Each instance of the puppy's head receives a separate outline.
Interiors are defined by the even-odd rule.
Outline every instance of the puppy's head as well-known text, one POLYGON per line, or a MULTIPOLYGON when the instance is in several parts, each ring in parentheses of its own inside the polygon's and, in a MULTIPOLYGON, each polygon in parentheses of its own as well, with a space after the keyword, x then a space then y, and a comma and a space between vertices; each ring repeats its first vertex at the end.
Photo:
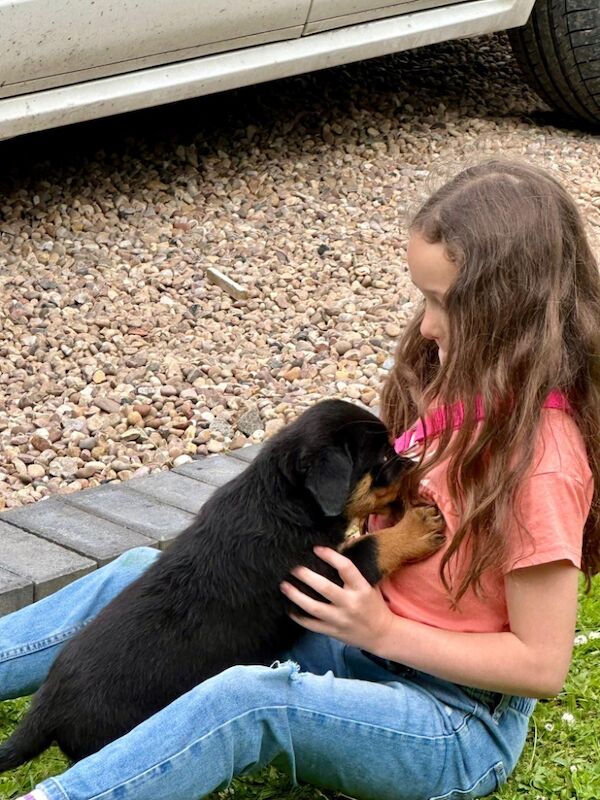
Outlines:
POLYGON ((402 478, 412 461, 398 457, 393 450, 386 427, 376 416, 361 407, 339 400, 326 400, 314 405, 274 437, 272 452, 277 455, 280 466, 290 481, 297 486, 303 486, 316 502, 326 517, 342 516, 348 521, 366 518, 369 514, 383 511, 397 499, 402 483, 402 478))

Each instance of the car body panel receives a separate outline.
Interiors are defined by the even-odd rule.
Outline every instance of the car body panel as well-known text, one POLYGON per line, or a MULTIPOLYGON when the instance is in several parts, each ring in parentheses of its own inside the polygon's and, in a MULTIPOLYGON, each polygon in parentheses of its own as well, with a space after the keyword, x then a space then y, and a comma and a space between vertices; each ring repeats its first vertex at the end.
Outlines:
POLYGON ((304 34, 311 34, 344 26, 407 13, 456 4, 456 0, 407 0, 386 2, 386 0, 313 0, 304 34))
POLYGON ((173 62, 216 52, 250 46, 276 40, 291 39, 301 35, 309 7, 309 0, 250 0, 244 3, 233 3, 228 0, 206 0, 200 5, 197 0, 175 0, 168 4, 161 0, 14 0, 10 3, 0 0, 0 56, 1 96, 9 96, 24 91, 34 91, 100 75, 130 71, 155 64, 173 62))
POLYGON ((123 74, 25 94, 0 100, 0 139, 38 130, 180 100, 289 76, 458 38, 480 35, 524 24, 528 19, 534 0, 472 0, 334 29, 289 40, 258 45, 123 74))

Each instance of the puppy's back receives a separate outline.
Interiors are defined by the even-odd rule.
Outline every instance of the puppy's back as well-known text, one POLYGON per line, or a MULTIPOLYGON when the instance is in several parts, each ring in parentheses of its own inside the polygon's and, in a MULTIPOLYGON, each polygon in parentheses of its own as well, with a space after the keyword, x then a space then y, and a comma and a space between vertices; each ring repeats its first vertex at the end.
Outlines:
POLYGON ((293 624, 286 615, 279 583, 310 548, 311 519, 276 490, 277 480, 271 477, 268 491, 263 466, 253 463, 241 476, 217 490, 194 521, 141 577, 124 589, 98 616, 64 647, 54 664, 43 688, 52 701, 48 705, 59 746, 72 758, 81 758, 116 738, 207 678, 236 663, 271 663, 274 641, 284 649, 292 638, 293 624))

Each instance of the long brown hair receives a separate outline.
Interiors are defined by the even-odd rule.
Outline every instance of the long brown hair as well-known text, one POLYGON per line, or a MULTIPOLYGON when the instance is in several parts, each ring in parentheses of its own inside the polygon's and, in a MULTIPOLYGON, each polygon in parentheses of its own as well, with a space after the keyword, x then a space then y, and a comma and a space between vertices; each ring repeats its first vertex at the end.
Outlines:
POLYGON ((557 180, 539 167, 514 161, 492 160, 464 169, 426 201, 411 221, 410 229, 431 244, 443 243, 448 257, 458 268, 458 276, 444 297, 451 345, 442 367, 439 363, 436 344, 419 334, 423 309, 410 321, 397 346, 395 361, 382 390, 381 415, 395 437, 413 425, 429 406, 463 401, 465 412, 464 423, 452 441, 450 428, 439 437, 433 457, 418 462, 413 473, 414 486, 436 464, 448 457, 448 487, 461 516, 459 527, 441 563, 441 578, 449 592, 448 565, 464 542, 470 543, 470 563, 458 586, 451 586, 455 603, 471 585, 477 591, 483 571, 501 566, 506 555, 503 533, 520 482, 531 463, 543 402, 552 389, 561 389, 568 397, 584 441, 594 481, 593 503, 585 526, 582 565, 587 585, 600 566, 600 276, 575 201, 557 180), (485 416, 479 428, 476 418, 476 395, 481 397, 485 416))

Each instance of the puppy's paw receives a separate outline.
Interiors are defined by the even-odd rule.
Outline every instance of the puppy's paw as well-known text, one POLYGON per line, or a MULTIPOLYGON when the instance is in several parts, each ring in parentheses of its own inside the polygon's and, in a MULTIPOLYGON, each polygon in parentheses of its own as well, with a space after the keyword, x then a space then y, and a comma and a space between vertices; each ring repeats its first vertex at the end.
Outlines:
POLYGON ((415 506, 408 511, 412 518, 411 521, 414 527, 415 543, 414 541, 415 549, 414 560, 424 558, 432 554, 442 547, 446 540, 446 537, 444 533, 445 523, 443 516, 436 506, 415 506))

